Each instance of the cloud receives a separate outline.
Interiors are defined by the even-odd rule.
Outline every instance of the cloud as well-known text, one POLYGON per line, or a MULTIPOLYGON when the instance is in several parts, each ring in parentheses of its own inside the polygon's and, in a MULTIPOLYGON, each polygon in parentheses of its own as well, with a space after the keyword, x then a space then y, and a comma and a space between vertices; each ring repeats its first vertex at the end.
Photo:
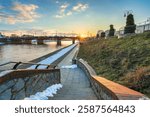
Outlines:
POLYGON ((27 5, 26 4, 14 3, 14 5, 12 9, 15 11, 16 11, 20 14, 18 14, 19 18, 23 17, 23 19, 28 20, 29 20, 29 21, 34 19, 34 18, 38 17, 37 13, 35 11, 36 8, 37 10, 38 6, 33 4, 27 5))
POLYGON ((66 15, 59 14, 54 16, 56 17, 54 18, 62 18, 66 15))
POLYGON ((70 6, 69 5, 68 3, 64 3, 66 4, 62 4, 59 8, 59 10, 58 14, 55 15, 55 18, 64 18, 62 17, 73 15, 73 13, 77 12, 81 12, 84 11, 89 7, 88 4, 85 4, 79 3, 72 7, 71 9, 66 9, 70 6))
POLYGON ((85 4, 79 3, 75 6, 74 6, 72 10, 75 11, 79 12, 84 11, 88 8, 88 4, 85 4))
POLYGON ((70 11, 65 14, 68 16, 72 15, 72 11, 70 11))
POLYGON ((62 5, 61 4, 60 8, 65 10, 69 5, 70 4, 66 3, 62 5))
POLYGON ((0 22, 5 21, 10 24, 14 24, 15 23, 17 19, 14 19, 16 18, 12 15, 2 12, 0 12, 0 22))
POLYGON ((11 8, 11 9, 13 13, 14 14, 9 14, 4 12, 0 12, 0 18, 2 22, 3 20, 10 24, 21 23, 32 22, 37 18, 39 17, 39 13, 38 15, 35 11, 38 7, 37 5, 31 4, 22 4, 18 2, 14 2, 12 7, 11 8))
POLYGON ((64 3, 66 4, 63 4, 59 7, 59 11, 57 15, 54 17, 58 18, 62 18, 66 16, 66 12, 65 14, 67 7, 68 9, 69 4, 68 3, 64 3))
POLYGON ((11 16, 10 16, 7 17, 7 22, 10 24, 14 24, 19 20, 15 19, 15 17, 11 16))
POLYGON ((61 5, 60 8, 59 14, 62 15, 66 14, 65 13, 65 11, 69 5, 69 4, 66 3, 66 4, 61 5))

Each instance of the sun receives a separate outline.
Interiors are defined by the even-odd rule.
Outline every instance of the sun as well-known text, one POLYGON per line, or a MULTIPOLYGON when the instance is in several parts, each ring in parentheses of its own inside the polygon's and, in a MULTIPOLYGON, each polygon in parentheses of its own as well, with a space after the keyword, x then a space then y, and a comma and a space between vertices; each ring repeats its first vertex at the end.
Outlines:
POLYGON ((84 38, 88 36, 85 34, 81 34, 80 37, 83 38, 84 38))

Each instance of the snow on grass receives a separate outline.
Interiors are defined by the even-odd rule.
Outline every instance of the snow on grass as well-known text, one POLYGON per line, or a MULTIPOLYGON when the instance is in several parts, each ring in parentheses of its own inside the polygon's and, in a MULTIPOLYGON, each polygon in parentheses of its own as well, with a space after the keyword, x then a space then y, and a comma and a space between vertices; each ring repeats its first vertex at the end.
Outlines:
POLYGON ((34 95, 29 96, 31 97, 24 98, 24 100, 48 100, 48 97, 54 97, 54 94, 57 94, 57 91, 62 88, 62 85, 60 84, 57 84, 53 85, 49 87, 45 90, 42 92, 38 92, 34 95))
POLYGON ((65 66, 61 66, 61 68, 72 69, 78 68, 77 67, 77 65, 75 64, 71 65, 65 66))
MULTIPOLYGON (((65 48, 53 55, 39 62, 38 64, 50 64, 57 60, 57 59, 61 57, 68 52, 74 47, 77 45, 75 44, 74 44, 70 46, 66 48, 65 48)), ((44 69, 48 66, 42 66, 42 65, 37 68, 39 69, 44 69)), ((37 66, 34 65, 28 68, 29 69, 33 69, 37 66)))

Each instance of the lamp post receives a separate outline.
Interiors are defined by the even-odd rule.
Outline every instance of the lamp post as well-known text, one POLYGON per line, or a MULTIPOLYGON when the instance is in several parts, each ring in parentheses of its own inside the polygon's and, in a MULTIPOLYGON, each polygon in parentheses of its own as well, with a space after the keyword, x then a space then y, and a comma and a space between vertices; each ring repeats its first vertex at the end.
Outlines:
POLYGON ((35 30, 34 35, 36 38, 36 32, 35 30))
POLYGON ((57 32, 58 34, 57 29, 55 34, 56 38, 58 36, 57 32))
POLYGON ((126 10, 124 13, 124 17, 127 17, 128 15, 133 13, 133 11, 131 10, 126 10))

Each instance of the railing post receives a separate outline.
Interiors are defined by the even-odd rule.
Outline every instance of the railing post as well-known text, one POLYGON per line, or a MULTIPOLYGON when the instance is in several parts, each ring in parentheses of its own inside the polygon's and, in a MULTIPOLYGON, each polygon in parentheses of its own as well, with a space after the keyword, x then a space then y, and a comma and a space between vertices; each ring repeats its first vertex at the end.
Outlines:
POLYGON ((17 67, 23 62, 19 62, 15 64, 13 68, 13 69, 17 69, 17 67))
POLYGON ((75 38, 72 39, 72 44, 75 44, 75 38))
POLYGON ((57 45, 60 46, 61 46, 61 39, 57 37, 57 45))
POLYGON ((39 65, 36 65, 35 69, 36 69, 42 64, 37 64, 39 65))

